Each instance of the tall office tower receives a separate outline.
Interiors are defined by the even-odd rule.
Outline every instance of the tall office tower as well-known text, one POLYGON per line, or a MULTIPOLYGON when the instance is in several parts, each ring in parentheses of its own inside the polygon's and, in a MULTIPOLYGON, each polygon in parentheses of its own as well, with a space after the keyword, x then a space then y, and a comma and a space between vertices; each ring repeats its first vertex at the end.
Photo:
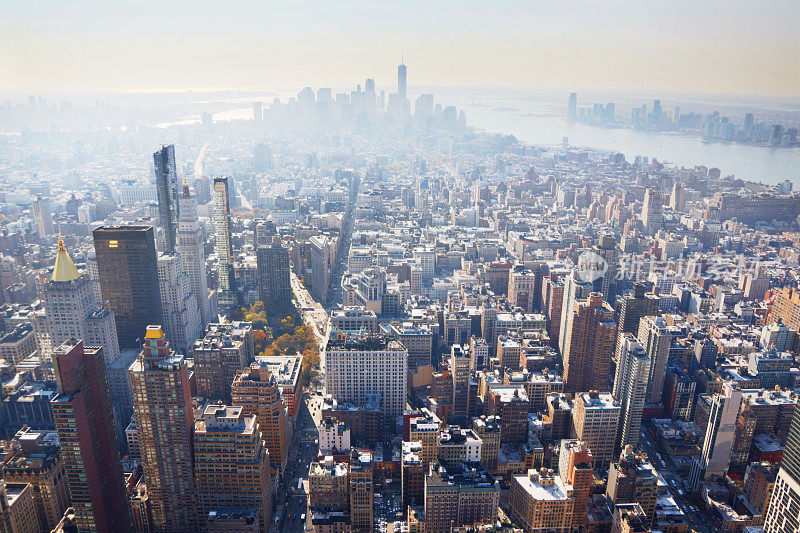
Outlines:
POLYGON ((254 101, 252 104, 253 108, 253 117, 254 122, 261 122, 263 119, 263 115, 262 102, 258 101, 254 101))
POLYGON ((117 440, 114 433, 114 424, 102 348, 84 348, 83 342, 72 339, 62 344, 54 350, 52 359, 59 393, 52 399, 50 404, 56 429, 58 433, 71 501, 79 531, 90 532, 131 531, 132 526, 117 440))
POLYGON ((269 246, 260 246, 256 249, 259 292, 259 298, 266 307, 291 303, 292 293, 290 281, 289 251, 278 243, 274 243, 269 246))
POLYGON ((286 409, 283 403, 277 381, 268 368, 256 362, 235 377, 231 386, 232 404, 243 408, 246 415, 256 415, 263 438, 269 451, 270 464, 278 471, 282 471, 285 465, 290 439, 288 433, 286 409))
POLYGON ((594 290, 593 284, 588 281, 581 280, 574 270, 565 278, 564 283, 563 295, 561 309, 560 324, 558 346, 561 354, 565 353, 569 339, 566 326, 569 317, 572 315, 575 304, 577 300, 588 298, 594 290))
POLYGON ((188 276, 189 282, 200 313, 203 327, 212 320, 205 263, 204 240, 203 230, 199 221, 195 196, 190 193, 188 183, 184 179, 182 191, 179 201, 180 205, 177 234, 176 250, 179 255, 185 271, 188 276))
POLYGON ((620 333, 631 333, 635 335, 639 332, 640 319, 645 316, 657 315, 659 311, 659 305, 660 299, 655 295, 650 293, 646 294, 646 287, 643 283, 637 282, 634 285, 633 294, 629 294, 622 298, 619 317, 620 333))
POLYGON ((335 259, 335 244, 332 239, 324 235, 316 235, 309 238, 311 261, 312 276, 311 283, 311 292, 317 302, 324 304, 328 297, 332 272, 335 259))
POLYGON ((616 240, 612 235, 603 235, 592 249, 593 253, 600 257, 605 261, 606 269, 601 277, 594 281, 594 291, 602 294, 604 300, 608 302, 613 306, 616 300, 617 292, 617 278, 619 270, 619 251, 616 240))
POLYGON ((234 275, 232 261, 231 228, 228 177, 219 177, 214 179, 213 197, 214 201, 213 219, 216 233, 216 240, 215 249, 218 263, 220 295, 219 299, 222 304, 229 307, 235 305, 236 301, 234 275))
POLYGON ((621 412, 619 405, 610 393, 593 392, 578 393, 575 397, 573 413, 574 433, 579 440, 586 443, 592 451, 594 465, 606 465, 612 460, 618 425, 621 412))
POLYGON ((538 300, 536 291, 537 279, 537 274, 534 270, 523 265, 516 265, 510 270, 507 293, 509 302, 514 306, 521 308, 523 312, 529 313, 538 308, 538 300))
POLYGON ((96 255, 93 248, 89 250, 87 256, 85 274, 88 277, 95 300, 98 305, 105 301, 102 298, 98 267, 97 266, 96 255))
POLYGON ((592 453, 586 443, 576 440, 562 439, 560 447, 558 472, 563 481, 572 486, 572 494, 574 501, 572 517, 572 528, 580 530, 585 529, 587 524, 587 510, 589 501, 591 497, 593 476, 592 463, 592 453))
POLYGON ((113 313, 108 312, 97 305, 88 276, 80 273, 66 250, 63 241, 59 238, 55 264, 51 278, 44 284, 43 291, 46 324, 51 346, 56 346, 70 339, 81 339, 88 345, 102 347, 106 366, 111 365, 119 357, 120 353, 113 313))
POLYGON ((119 343, 121 349, 135 349, 148 324, 160 324, 163 320, 154 232, 152 226, 101 226, 93 231, 94 245, 102 294, 108 308, 114 315, 119 343))
POLYGON ((722 393, 715 394, 711 402, 707 427, 700 457, 694 459, 690 474, 690 485, 694 490, 698 488, 700 481, 714 475, 724 475, 727 470, 730 461, 731 451, 736 431, 736 425, 742 398, 742 392, 734 382, 725 382, 722 393))
POLYGON ((339 400, 363 406, 371 395, 379 394, 381 398, 381 409, 386 416, 399 416, 405 408, 408 352, 400 342, 381 335, 357 335, 334 337, 335 332, 328 341, 324 352, 325 384, 326 394, 331 395, 339 400))
POLYGON ((52 204, 50 199, 37 196, 37 198, 32 204, 34 218, 39 235, 44 237, 45 236, 52 235, 55 231, 52 215, 52 204))
POLYGON ((272 493, 269 454, 262 438, 262 433, 255 415, 246 415, 242 407, 229 407, 222 405, 207 405, 204 410, 202 417, 194 422, 193 440, 194 444, 194 467, 198 514, 197 521, 201 528, 205 526, 212 511, 256 509, 260 526, 256 530, 264 532, 269 529, 272 511, 272 493))
POLYGON ((635 455, 633 446, 625 446, 620 454, 618 462, 614 462, 610 464, 606 493, 606 497, 613 505, 628 503, 638 503, 648 517, 652 520, 655 512, 658 493, 658 475, 652 464, 648 462, 645 456, 635 455))
POLYGON ((775 483, 764 521, 764 533, 795 533, 800 527, 800 409, 795 408, 791 424, 785 443, 785 447, 775 483))
POLYGON ((677 180, 673 185, 672 191, 670 197, 669 207, 676 212, 684 212, 686 208, 686 192, 683 183, 677 180))
POLYGON ((353 449, 351 453, 349 482, 350 502, 350 514, 352 531, 358 533, 371 533, 373 526, 373 499, 374 495, 373 474, 373 459, 371 450, 363 450, 353 449))
POLYGON ((471 375, 470 368, 471 358, 469 352, 465 347, 454 345, 451 347, 450 366, 450 370, 453 381, 453 405, 452 418, 455 423, 463 425, 468 421, 470 404, 469 399, 470 381, 471 375))
POLYGON ((647 403, 656 404, 661 401, 670 349, 673 338, 680 332, 675 328, 667 325, 666 321, 662 316, 646 315, 640 320, 637 337, 638 341, 648 353, 651 361, 650 373, 647 382, 647 403))
POLYGON ((190 285, 189 276, 184 270, 180 257, 176 254, 170 254, 158 253, 158 270, 163 313, 164 328, 168 340, 177 352, 187 354, 194 341, 202 336, 202 322, 196 299, 190 285))
POLYGON ((265 172, 272 169, 272 155, 269 146, 264 143, 258 143, 254 145, 253 162, 253 167, 256 172, 265 172))
POLYGON ((663 201, 661 191, 647 187, 644 199, 641 217, 643 223, 648 233, 652 234, 663 227, 663 201))
POLYGON ((407 69, 404 64, 400 64, 397 69, 397 92, 401 100, 404 101, 407 97, 407 69))
POLYGON ((246 368, 255 357, 252 323, 235 321, 230 323, 213 323, 208 325, 204 337, 195 341, 192 346, 191 352, 194 359, 194 371, 198 396, 230 403, 231 384, 238 373, 246 368))
POLYGON ((149 325, 146 329, 142 351, 139 357, 130 367, 129 373, 134 401, 134 414, 153 521, 156 531, 192 531, 197 529, 197 518, 193 469, 192 431, 194 424, 189 370, 183 355, 176 354, 171 348, 160 325, 149 325))
POLYGON ((153 154, 154 164, 154 171, 156 179, 157 195, 159 215, 159 225, 163 231, 164 251, 170 253, 175 253, 176 233, 178 214, 178 183, 175 159, 174 145, 164 146, 153 154))
POLYGON ((569 392, 579 392, 595 390, 608 391, 611 383, 610 368, 615 343, 616 329, 613 310, 608 303, 604 302, 600 294, 592 293, 588 299, 578 301, 573 311, 569 316, 564 328, 569 341, 563 354, 564 378, 564 391, 569 392))
POLYGON ((612 397, 620 404, 621 412, 617 442, 617 450, 623 449, 628 445, 637 446, 639 441, 642 418, 647 397, 648 380, 650 372, 651 361, 646 350, 638 343, 633 335, 628 333, 622 333, 617 348, 617 366, 612 397))
POLYGON ((576 120, 577 108, 577 93, 573 92, 569 94, 568 104, 568 108, 567 117, 569 122, 573 122, 576 120))

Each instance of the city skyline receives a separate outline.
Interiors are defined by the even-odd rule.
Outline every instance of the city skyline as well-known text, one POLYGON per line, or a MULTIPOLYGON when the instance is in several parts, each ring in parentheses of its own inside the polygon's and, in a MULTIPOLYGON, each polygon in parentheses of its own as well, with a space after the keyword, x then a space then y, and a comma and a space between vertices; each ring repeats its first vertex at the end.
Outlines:
POLYGON ((354 79, 374 77, 379 87, 391 87, 391 64, 413 64, 413 81, 410 86, 553 88, 580 90, 657 90, 686 93, 797 95, 800 69, 794 59, 800 50, 792 37, 800 32, 800 6, 781 2, 744 2, 720 11, 711 3, 660 6, 621 1, 611 2, 582 2, 570 10, 556 2, 483 4, 355 3, 346 11, 333 4, 313 3, 302 10, 287 4, 263 6, 243 3, 216 10, 210 3, 158 5, 158 17, 143 6, 108 6, 91 0, 67 7, 49 1, 21 10, 11 4, 0 8, 0 43, 9 52, 0 62, 0 70, 7 72, 0 84, 1 92, 60 90, 165 90, 257 88, 330 84, 342 87, 354 79), (170 57, 170 62, 151 61, 157 56, 170 57), (756 28, 749 23, 755 16, 762 22, 756 28))

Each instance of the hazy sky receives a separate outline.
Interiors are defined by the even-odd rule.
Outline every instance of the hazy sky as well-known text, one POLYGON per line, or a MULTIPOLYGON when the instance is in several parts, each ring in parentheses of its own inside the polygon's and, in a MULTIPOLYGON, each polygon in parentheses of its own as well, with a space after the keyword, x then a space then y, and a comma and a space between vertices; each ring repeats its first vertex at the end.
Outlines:
POLYGON ((17 92, 98 89, 135 89, 139 90, 233 88, 275 89, 307 85, 342 87, 363 83, 364 77, 373 76, 381 88, 395 83, 395 69, 403 50, 409 74, 409 86, 498 86, 502 87, 771 94, 800 94, 800 1, 717 1, 593 0, 449 2, 423 1, 334 1, 274 2, 238 0, 210 1, 76 0, 72 2, 1 0, 0 5, 0 90, 17 92))

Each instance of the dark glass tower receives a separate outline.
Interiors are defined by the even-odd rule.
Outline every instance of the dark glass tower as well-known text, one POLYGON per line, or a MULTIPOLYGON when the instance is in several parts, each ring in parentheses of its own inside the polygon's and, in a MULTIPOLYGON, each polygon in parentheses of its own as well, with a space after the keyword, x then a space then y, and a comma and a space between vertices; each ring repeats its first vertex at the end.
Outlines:
POLYGON ((165 252, 171 254, 175 252, 176 234, 178 215, 178 184, 175 160, 174 145, 165 146, 153 154, 157 191, 157 196, 159 212, 159 224, 164 234, 165 252))
POLYGON ((163 317, 153 228, 149 226, 104 226, 93 230, 94 244, 102 296, 107 302, 105 306, 115 314, 120 349, 133 349, 140 345, 139 341, 149 324, 161 324, 163 317))
POLYGON ((131 525, 128 500, 125 488, 118 444, 115 436, 111 403, 102 348, 84 348, 82 341, 71 339, 56 348, 52 357, 59 394, 51 400, 51 405, 56 429, 58 433, 71 502, 74 509, 78 530, 88 532, 131 532, 131 525))

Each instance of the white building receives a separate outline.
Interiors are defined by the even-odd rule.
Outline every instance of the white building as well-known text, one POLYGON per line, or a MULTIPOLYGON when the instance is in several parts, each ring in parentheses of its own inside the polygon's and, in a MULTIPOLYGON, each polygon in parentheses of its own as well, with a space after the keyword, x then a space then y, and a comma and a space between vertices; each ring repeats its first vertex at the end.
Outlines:
POLYGON ((176 242, 176 250, 180 257, 183 268, 188 276, 191 290, 197 302, 197 306, 199 310, 203 327, 212 320, 205 264, 204 241, 203 229, 200 224, 197 212, 197 205, 194 197, 189 190, 188 183, 184 180, 182 193, 179 202, 179 215, 176 242))
POLYGON ((100 307, 95 298, 91 281, 88 276, 79 272, 64 246, 63 240, 59 239, 56 260, 51 278, 44 286, 43 290, 46 326, 50 346, 54 347, 72 338, 83 340, 86 346, 102 346, 106 366, 111 365, 119 356, 120 352, 114 316, 112 312, 100 307))
POLYGON ((406 396, 407 368, 407 351, 400 342, 381 335, 357 335, 347 336, 343 334, 329 339, 324 352, 325 387, 327 395, 331 395, 338 400, 359 405, 366 405, 368 395, 380 394, 383 412, 390 416, 399 416, 404 411, 406 396))
POLYGON ((351 433, 350 428, 344 423, 327 417, 319 426, 319 453, 322 455, 331 455, 349 453, 351 445, 351 441, 350 437, 351 433))
POLYGON ((189 277, 184 270, 180 257, 176 254, 170 254, 158 253, 158 272, 163 314, 163 326, 168 340, 177 353, 188 354, 191 347, 195 340, 203 336, 202 320, 195 296, 190 287, 189 277))

